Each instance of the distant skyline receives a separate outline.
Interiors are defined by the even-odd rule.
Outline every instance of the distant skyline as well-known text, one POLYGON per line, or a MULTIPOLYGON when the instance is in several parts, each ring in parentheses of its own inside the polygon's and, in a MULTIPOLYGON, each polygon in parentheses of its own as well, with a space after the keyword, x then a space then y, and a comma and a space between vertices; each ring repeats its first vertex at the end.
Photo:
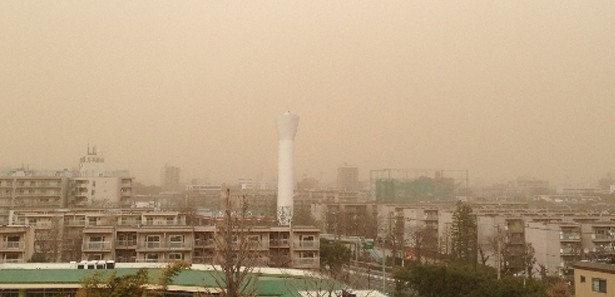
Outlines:
POLYGON ((301 117, 295 144, 295 180, 307 175, 325 182, 335 180, 337 167, 347 162, 360 168, 360 180, 367 180, 370 168, 469 169, 471 185, 503 182, 523 176, 549 180, 554 185, 568 180, 579 185, 591 185, 609 172, 615 173, 615 117, 615 2, 507 1, 436 2, 392 1, 211 2, 207 1, 0 1, 0 140, 0 168, 12 168, 26 164, 39 170, 74 168, 90 143, 103 150, 109 169, 128 169, 142 184, 160 184, 160 169, 165 163, 180 167, 182 179, 207 178, 212 182, 233 181, 242 176, 274 180, 277 173, 276 116, 289 110, 301 117))

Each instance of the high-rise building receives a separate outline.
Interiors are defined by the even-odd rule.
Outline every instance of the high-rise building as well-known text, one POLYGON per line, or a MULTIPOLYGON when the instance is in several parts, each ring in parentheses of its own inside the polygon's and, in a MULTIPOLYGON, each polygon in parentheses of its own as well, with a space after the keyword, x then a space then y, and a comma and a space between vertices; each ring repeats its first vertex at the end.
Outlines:
POLYGON ((178 167, 165 164, 161 171, 161 186, 164 191, 181 191, 180 180, 180 168, 178 167))
POLYGON ((19 209, 36 207, 43 208, 60 208, 65 206, 68 187, 69 178, 62 175, 63 171, 57 172, 42 172, 23 169, 15 170, 0 174, 0 208, 13 209, 19 209))
POLYGON ((277 216, 279 225, 289 225, 292 219, 293 207, 294 184, 293 159, 294 139, 296 135, 299 120, 299 116, 287 112, 277 117, 277 128, 279 141, 278 160, 278 185, 277 208, 277 216))
POLYGON ((127 170, 111 171, 106 170, 104 157, 101 150, 95 147, 91 148, 88 145, 88 150, 86 155, 80 158, 78 175, 70 180, 71 184, 71 190, 69 194, 67 206, 102 206, 106 207, 113 206, 127 206, 130 204, 129 199, 132 195, 132 178, 127 170))
POLYGON ((340 191, 356 191, 360 190, 359 179, 359 172, 358 167, 349 166, 345 164, 342 166, 338 167, 337 176, 337 189, 340 191))

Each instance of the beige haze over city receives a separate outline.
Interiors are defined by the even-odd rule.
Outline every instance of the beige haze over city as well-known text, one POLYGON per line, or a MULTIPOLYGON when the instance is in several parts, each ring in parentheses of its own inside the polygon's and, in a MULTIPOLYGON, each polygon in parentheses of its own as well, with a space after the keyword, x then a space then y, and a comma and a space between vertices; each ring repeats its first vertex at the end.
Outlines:
POLYGON ((161 165, 168 163, 182 168, 182 179, 207 178, 212 182, 235 181, 239 176, 275 180, 277 168, 276 116, 289 109, 301 117, 295 147, 295 172, 298 179, 305 175, 325 181, 335 180, 336 168, 345 162, 360 167, 362 180, 367 179, 371 168, 469 169, 471 185, 506 181, 523 176, 588 186, 615 168, 615 1, 166 1, 7 1, 0 1, 0 166, 3 170, 27 164, 33 169, 51 170, 75 167, 89 144, 103 149, 109 169, 127 169, 140 183, 158 184, 161 165))

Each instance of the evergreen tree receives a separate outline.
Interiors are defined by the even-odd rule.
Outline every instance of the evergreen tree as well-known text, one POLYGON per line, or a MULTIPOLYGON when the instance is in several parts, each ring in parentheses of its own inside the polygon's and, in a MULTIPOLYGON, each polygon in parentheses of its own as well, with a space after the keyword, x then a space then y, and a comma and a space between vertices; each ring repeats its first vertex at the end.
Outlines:
POLYGON ((451 256, 452 260, 457 261, 475 264, 477 260, 478 245, 477 238, 477 225, 476 218, 471 207, 467 204, 462 202, 458 202, 457 207, 453 215, 453 219, 451 233, 451 256))
POLYGON ((320 262, 322 267, 326 268, 328 267, 330 273, 335 277, 342 272, 343 266, 349 264, 352 256, 350 249, 345 246, 341 243, 337 241, 331 242, 326 241, 328 240, 321 239, 320 244, 320 262))
POLYGON ((477 269, 467 263, 431 264, 422 264, 414 260, 410 265, 398 270, 393 274, 396 281, 395 297, 401 297, 516 297, 547 297, 547 291, 549 287, 532 278, 508 277, 497 280, 492 269, 483 267, 477 269))

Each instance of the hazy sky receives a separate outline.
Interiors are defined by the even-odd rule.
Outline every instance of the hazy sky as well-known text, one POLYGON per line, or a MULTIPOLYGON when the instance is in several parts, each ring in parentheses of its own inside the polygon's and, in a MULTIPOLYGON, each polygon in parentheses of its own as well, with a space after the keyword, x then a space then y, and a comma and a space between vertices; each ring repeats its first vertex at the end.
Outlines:
POLYGON ((345 162, 359 166, 362 179, 367 179, 369 169, 384 168, 469 169, 471 184, 501 182, 521 176, 588 184, 615 169, 615 1, 215 1, 42 1, 0 0, 0 168, 11 168, 25 163, 36 169, 74 168, 89 143, 103 150, 110 169, 128 169, 141 183, 158 183, 161 166, 167 163, 181 167, 183 179, 208 177, 211 181, 234 180, 239 177, 275 178, 277 167, 276 116, 288 109, 301 116, 295 150, 296 177, 307 175, 327 181, 335 179, 336 167, 345 162))

